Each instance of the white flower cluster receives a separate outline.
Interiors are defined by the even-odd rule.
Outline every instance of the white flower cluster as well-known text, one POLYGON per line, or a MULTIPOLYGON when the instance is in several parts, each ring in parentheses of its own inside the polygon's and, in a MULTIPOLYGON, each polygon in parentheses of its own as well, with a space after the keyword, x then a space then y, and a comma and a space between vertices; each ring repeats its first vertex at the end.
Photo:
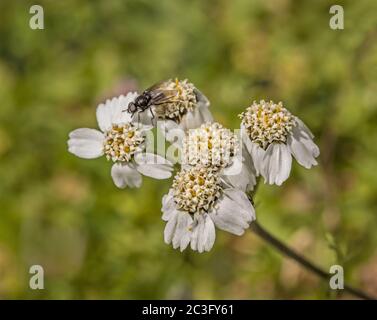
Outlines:
POLYGON ((172 176, 173 164, 159 155, 146 152, 146 135, 155 125, 161 129, 167 141, 173 143, 173 132, 177 130, 183 133, 183 139, 173 144, 180 148, 181 160, 181 167, 174 177, 172 186, 162 201, 162 218, 166 223, 164 234, 165 242, 182 251, 188 247, 199 252, 209 251, 213 246, 216 236, 215 227, 237 235, 242 235, 256 217, 250 194, 256 183, 256 178, 259 174, 270 184, 280 185, 288 178, 291 168, 292 156, 303 166, 307 168, 317 164, 315 159, 319 154, 319 150, 313 141, 314 136, 301 120, 293 115, 280 103, 262 101, 253 103, 241 115, 241 139, 232 131, 213 121, 209 108, 209 101, 194 85, 186 80, 167 80, 146 90, 142 95, 132 93, 109 100, 97 107, 97 119, 100 130, 83 128, 72 131, 69 135, 68 150, 80 158, 92 159, 104 155, 114 163, 110 172, 116 187, 141 187, 143 175, 158 179, 166 179, 172 176), (146 110, 152 110, 151 114, 162 121, 154 123, 154 117, 145 118, 146 110), (126 109, 130 105, 136 108, 136 112, 130 113, 126 109))
POLYGON ((215 168, 223 168, 230 165, 233 157, 239 150, 239 144, 238 137, 230 130, 217 123, 212 123, 208 122, 201 125, 199 128, 190 130, 183 140, 183 145, 182 149, 183 157, 183 163, 188 164, 193 166, 198 165, 215 168))
POLYGON ((97 107, 97 121, 101 131, 93 129, 84 128, 76 129, 69 134, 68 147, 69 151, 79 157, 87 159, 93 159, 105 155, 107 159, 111 159, 114 163, 111 170, 111 175, 116 186, 120 188, 131 187, 140 187, 142 183, 142 175, 148 176, 157 179, 165 179, 171 177, 171 173, 173 169, 172 163, 165 159, 157 155, 146 153, 141 157, 142 153, 145 149, 145 142, 144 134, 148 131, 152 129, 152 126, 136 122, 124 109, 129 103, 134 101, 138 95, 137 93, 130 93, 125 96, 121 95, 105 102, 97 107), (142 158, 144 161, 137 160, 142 158))
POLYGON ((172 244, 175 249, 179 247, 182 251, 190 244, 191 248, 200 252, 208 251, 212 248, 215 238, 215 227, 240 236, 255 218, 254 209, 245 192, 249 185, 254 186, 255 180, 251 166, 243 166, 239 151, 240 151, 238 138, 235 134, 218 123, 206 122, 198 128, 189 130, 183 139, 182 150, 183 166, 174 179, 173 185, 165 199, 165 203, 162 208, 163 218, 167 223, 165 230, 165 241, 172 244), (240 169, 231 175, 228 172, 238 164, 240 169))
POLYGON ((294 116, 284 107, 282 103, 276 104, 271 101, 268 103, 262 100, 259 104, 255 102, 240 115, 241 119, 241 129, 243 132, 243 139, 249 153, 253 160, 254 166, 258 174, 262 175, 267 183, 272 184, 281 185, 289 176, 291 170, 292 156, 303 166, 308 169, 317 164, 315 158, 319 156, 319 149, 313 141, 314 136, 302 121, 298 118, 294 116))

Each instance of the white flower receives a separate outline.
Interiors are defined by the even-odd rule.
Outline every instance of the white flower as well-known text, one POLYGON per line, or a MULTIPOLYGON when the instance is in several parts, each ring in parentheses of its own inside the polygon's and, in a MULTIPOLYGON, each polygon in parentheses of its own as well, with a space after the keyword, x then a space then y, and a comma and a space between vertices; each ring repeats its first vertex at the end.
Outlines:
POLYGON ((257 173, 262 175, 267 183, 281 185, 289 176, 291 170, 292 158, 292 154, 298 163, 308 169, 317 164, 315 158, 319 156, 320 152, 318 147, 313 141, 314 136, 302 121, 297 117, 293 115, 280 103, 276 104, 272 101, 266 102, 263 100, 258 103, 255 102, 249 107, 240 116, 242 120, 241 125, 243 140, 253 160, 257 173))
POLYGON ((164 239, 167 244, 172 244, 174 249, 178 248, 182 251, 190 244, 192 250, 200 252, 209 251, 213 246, 215 239, 215 226, 220 229, 224 230, 236 235, 242 235, 252 221, 255 220, 255 212, 253 207, 244 192, 236 188, 229 188, 223 182, 217 171, 210 168, 202 167, 194 167, 184 168, 175 176, 173 185, 168 194, 163 197, 162 205, 162 219, 167 222, 164 233, 164 239))
POLYGON ((239 150, 239 144, 238 137, 229 129, 225 128, 220 124, 216 122, 212 123, 208 121, 197 128, 189 130, 183 141, 182 149, 183 163, 188 164, 193 166, 198 165, 209 167, 224 168, 230 165, 234 156, 239 150))
POLYGON ((219 175, 228 186, 238 188, 244 191, 251 191, 256 183, 255 170, 253 170, 253 163, 247 153, 245 158, 242 153, 243 145, 240 141, 239 136, 235 133, 216 122, 206 122, 198 128, 189 130, 184 137, 182 143, 177 145, 181 147, 182 165, 199 166, 203 166, 219 172, 219 175))
POLYGON ((191 83, 187 79, 179 82, 176 78, 175 82, 171 80, 166 81, 163 85, 164 90, 175 92, 177 93, 175 97, 170 99, 165 103, 154 107, 153 110, 158 121, 157 125, 165 136, 169 142, 173 142, 175 136, 174 134, 176 130, 186 131, 190 129, 199 127, 203 123, 214 120, 209 110, 209 100, 191 83))
POLYGON ((171 177, 172 164, 160 156, 149 153, 144 153, 146 141, 145 136, 146 131, 151 130, 152 126, 143 125, 134 121, 129 113, 124 111, 128 104, 136 98, 138 93, 129 93, 125 96, 122 95, 99 105, 96 112, 98 125, 101 131, 94 129, 82 128, 74 130, 69 134, 68 147, 68 151, 81 158, 92 159, 105 155, 107 159, 114 162, 111 171, 111 175, 116 186, 120 188, 131 187, 140 187, 142 182, 141 174, 158 179, 165 179, 171 177))

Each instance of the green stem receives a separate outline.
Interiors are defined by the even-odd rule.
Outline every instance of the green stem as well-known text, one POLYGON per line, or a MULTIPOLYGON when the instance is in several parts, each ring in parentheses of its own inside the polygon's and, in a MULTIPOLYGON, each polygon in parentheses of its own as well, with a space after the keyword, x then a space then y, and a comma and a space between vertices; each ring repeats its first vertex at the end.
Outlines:
MULTIPOLYGON (((292 259, 305 268, 311 272, 323 279, 329 281, 330 275, 322 269, 315 265, 304 257, 286 245, 266 230, 258 223, 255 221, 251 223, 250 229, 258 236, 274 247, 284 255, 292 259)), ((344 290, 358 298, 362 299, 371 300, 375 300, 376 298, 367 294, 359 289, 351 287, 351 286, 344 284, 344 290)))

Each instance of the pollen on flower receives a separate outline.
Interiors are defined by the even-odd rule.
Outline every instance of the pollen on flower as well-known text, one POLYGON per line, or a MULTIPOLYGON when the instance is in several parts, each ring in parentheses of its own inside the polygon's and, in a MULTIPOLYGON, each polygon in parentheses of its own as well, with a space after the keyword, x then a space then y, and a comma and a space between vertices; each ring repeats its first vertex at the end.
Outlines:
POLYGON ((242 119, 242 123, 250 139, 264 149, 268 148, 268 145, 274 142, 281 143, 285 143, 288 135, 291 131, 293 127, 297 125, 297 122, 294 116, 283 106, 282 102, 276 104, 272 101, 268 102, 262 100, 258 103, 254 101, 252 105, 247 108, 245 112, 242 113, 238 116, 242 119))
POLYGON ((219 177, 215 171, 209 168, 199 167, 183 168, 175 177, 173 183, 174 199, 179 208, 184 211, 188 212, 191 214, 208 212, 215 204, 217 200, 221 195, 222 190, 219 177))
POLYGON ((155 106, 155 113, 159 119, 168 119, 173 120, 178 123, 181 121, 182 116, 188 112, 193 111, 197 104, 197 99, 196 95, 194 91, 195 89, 194 85, 186 80, 179 81, 178 79, 173 80, 169 80, 162 84, 161 89, 165 91, 167 98, 165 103, 155 106))
POLYGON ((107 159, 116 162, 126 162, 130 161, 135 153, 143 150, 144 144, 145 139, 141 132, 134 124, 130 123, 124 124, 113 124, 112 129, 106 132, 105 131, 104 152, 107 159))
POLYGON ((189 130, 183 141, 182 156, 183 154, 183 162, 193 166, 198 165, 220 169, 230 165, 233 157, 239 149, 239 144, 238 137, 230 130, 217 123, 212 123, 208 122, 203 124, 198 128, 189 130))

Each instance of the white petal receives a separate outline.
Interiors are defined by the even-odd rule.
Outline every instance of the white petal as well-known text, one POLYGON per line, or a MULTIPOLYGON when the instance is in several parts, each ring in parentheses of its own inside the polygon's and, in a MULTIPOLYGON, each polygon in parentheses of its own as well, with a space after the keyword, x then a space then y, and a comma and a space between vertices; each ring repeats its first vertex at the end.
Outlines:
POLYGON ((81 158, 90 159, 96 158, 103 155, 103 149, 104 135, 100 131, 93 129, 84 128, 80 128, 73 131, 69 134, 68 147, 68 151, 81 158))
MULTIPOLYGON (((253 164, 246 161, 242 162, 238 162, 237 157, 235 163, 230 167, 225 169, 222 174, 222 177, 226 184, 232 187, 237 188, 243 191, 252 191, 256 183, 256 179, 255 172, 251 169, 253 169, 253 164), (234 169, 233 166, 237 166, 237 162, 240 167, 240 171, 236 174, 231 174, 234 169)), ((246 157, 250 157, 246 154, 245 155, 246 157)))
POLYGON ((190 245, 191 249, 195 251, 199 250, 198 249, 198 245, 197 247, 198 241, 198 234, 199 230, 198 225, 198 218, 195 218, 194 225, 191 236, 190 245))
POLYGON ((162 220, 167 221, 171 219, 173 213, 176 209, 176 205, 173 196, 173 191, 174 190, 170 189, 168 194, 164 195, 162 201, 162 207, 161 211, 163 212, 162 219, 162 220))
POLYGON ((255 214, 255 210, 247 196, 246 193, 241 191, 241 190, 234 188, 224 189, 224 194, 231 199, 237 203, 237 204, 243 209, 239 211, 245 221, 249 223, 255 220, 256 218, 255 214))
POLYGON ((238 175, 241 173, 243 165, 243 158, 240 151, 237 154, 229 159, 231 162, 232 163, 223 170, 223 174, 227 176, 233 176, 238 175))
POLYGON ((308 169, 317 164, 315 158, 319 156, 319 149, 317 146, 301 127, 297 127, 292 131, 292 135, 288 136, 287 142, 289 146, 291 152, 299 164, 303 166, 308 169))
POLYGON ((203 217, 200 214, 195 217, 195 226, 192 233, 191 238, 191 249, 200 253, 204 252, 203 251, 203 241, 202 241, 204 230, 204 225, 205 225, 203 217))
POLYGON ((97 108, 97 121, 99 126, 102 131, 108 131, 112 126, 112 124, 127 123, 131 121, 131 114, 127 112, 127 108, 129 103, 133 101, 139 95, 135 92, 129 92, 126 96, 122 95, 121 96, 106 100, 106 102, 100 104, 97 108))
POLYGON ((103 141, 104 137, 102 133, 99 131, 95 129, 85 128, 81 128, 74 130, 69 133, 69 138, 72 139, 94 140, 103 141))
POLYGON ((110 100, 108 100, 104 103, 99 104, 96 111, 96 115, 99 128, 104 132, 110 130, 112 126, 112 111, 110 105, 110 100))
POLYGON ((264 161, 263 159, 265 155, 266 151, 259 146, 258 144, 251 142, 251 154, 255 168, 257 172, 257 173, 261 173, 263 170, 264 165, 264 161))
POLYGON ((190 231, 188 232, 187 232, 182 236, 179 246, 181 252, 185 250, 190 242, 191 235, 191 231, 190 231))
POLYGON ((150 129, 154 127, 157 121, 157 118, 153 110, 154 109, 148 108, 147 110, 143 111, 140 112, 140 111, 135 112, 135 113, 132 119, 132 122, 141 124, 145 126, 147 126, 148 129, 150 129), (153 116, 154 114, 154 118, 153 116))
POLYGON ((277 178, 276 183, 277 185, 281 185, 284 181, 288 179, 289 176, 291 171, 292 161, 292 157, 289 149, 287 145, 283 144, 280 144, 280 160, 281 158, 280 169, 277 178))
POLYGON ((200 125, 207 122, 211 122, 213 121, 213 117, 211 113, 208 108, 209 102, 208 105, 200 104, 192 111, 183 116, 180 125, 184 131, 186 131, 190 129, 194 129, 200 127, 200 125))
POLYGON ((131 92, 126 95, 127 96, 122 95, 117 98, 114 98, 112 104, 112 123, 116 124, 127 123, 131 122, 132 120, 132 114, 127 112, 127 109, 130 102, 133 102, 138 95, 136 92, 131 92))
POLYGON ((197 251, 201 253, 205 251, 210 251, 213 246, 216 236, 214 224, 211 218, 208 214, 198 214, 195 218, 196 224, 191 235, 191 249, 197 251))
POLYGON ((199 90, 195 88, 194 92, 195 92, 198 103, 198 107, 209 107, 210 103, 207 97, 199 90))
POLYGON ((263 169, 263 159, 265 152, 259 145, 251 141, 246 133, 245 126, 241 125, 242 149, 241 149, 245 164, 254 178, 252 178, 247 190, 252 191, 256 183, 256 177, 260 174, 263 169))
POLYGON ((182 145, 183 138, 185 137, 185 132, 175 121, 169 120, 164 120, 162 121, 158 121, 157 123, 157 127, 160 131, 167 141, 173 144, 178 147, 181 147, 182 145))
POLYGON ((175 209, 171 216, 171 219, 167 223, 164 232, 164 241, 168 244, 172 243, 175 250, 178 246, 182 252, 186 248, 190 241, 191 233, 191 225, 193 221, 191 217, 188 213, 176 210, 175 209))
POLYGON ((212 220, 209 215, 205 215, 205 224, 204 231, 205 229, 206 238, 204 239, 204 243, 203 245, 204 251, 208 251, 207 252, 211 250, 215 241, 216 236, 215 227, 215 226, 212 220))
POLYGON ((218 209, 211 212, 210 215, 213 221, 217 227, 225 231, 232 233, 236 235, 241 235, 244 233, 244 229, 248 228, 250 222, 255 218, 255 214, 253 208, 245 203, 245 198, 239 195, 235 189, 233 192, 227 192, 231 190, 225 189, 228 191, 224 191, 224 196, 219 200, 218 205, 218 209), (237 197, 237 201, 233 200, 237 197), (241 203, 238 202, 241 198, 241 203))
POLYGON ((203 121, 200 111, 196 107, 193 111, 189 112, 182 117, 180 125, 181 125, 184 131, 186 131, 190 129, 198 128, 202 124, 204 120, 203 121))
POLYGON ((213 122, 213 117, 208 107, 202 106, 204 107, 198 107, 198 109, 201 115, 202 121, 204 123, 209 122, 213 122))
POLYGON ((129 164, 125 164, 115 163, 112 167, 111 171, 111 175, 113 179, 115 185, 119 188, 132 187, 130 188, 140 187, 142 183, 142 178, 140 174, 133 166, 129 164))
POLYGON ((312 139, 314 138, 314 134, 311 131, 305 124, 302 120, 297 117, 296 116, 296 120, 298 124, 299 128, 300 128, 312 139))
POLYGON ((292 158, 288 148, 285 144, 281 143, 271 143, 268 147, 263 158, 263 162, 264 162, 262 174, 267 183, 281 185, 289 176, 291 169, 292 158))
POLYGON ((172 173, 172 167, 167 165, 158 165, 154 164, 156 165, 139 165, 138 164, 137 169, 140 173, 144 175, 152 178, 161 180, 162 179, 167 179, 171 177, 172 173))
POLYGON ((135 161, 137 165, 137 169, 141 174, 157 179, 166 179, 171 177, 173 168, 172 163, 168 160, 158 155, 153 154, 149 153, 141 154, 135 156, 135 161))
POLYGON ((193 221, 190 215, 191 214, 180 212, 177 216, 176 229, 175 227, 174 235, 172 239, 173 248, 175 249, 180 248, 181 252, 182 251, 186 248, 190 241, 191 233, 191 226, 193 221))
POLYGON ((164 240, 166 244, 170 244, 173 238, 176 227, 178 216, 179 211, 178 210, 174 210, 171 214, 171 216, 165 227, 164 232, 164 240))
POLYGON ((253 165, 258 175, 263 171, 263 159, 265 152, 266 151, 257 144, 251 141, 245 132, 243 128, 241 128, 242 132, 242 139, 247 150, 252 159, 253 165))
POLYGON ((254 163, 252 157, 250 153, 246 151, 246 147, 242 143, 243 160, 243 164, 247 171, 247 173, 243 173, 245 169, 241 172, 241 174, 245 174, 245 176, 247 176, 249 181, 247 187, 246 186, 246 191, 252 191, 257 182, 257 174, 254 163))

